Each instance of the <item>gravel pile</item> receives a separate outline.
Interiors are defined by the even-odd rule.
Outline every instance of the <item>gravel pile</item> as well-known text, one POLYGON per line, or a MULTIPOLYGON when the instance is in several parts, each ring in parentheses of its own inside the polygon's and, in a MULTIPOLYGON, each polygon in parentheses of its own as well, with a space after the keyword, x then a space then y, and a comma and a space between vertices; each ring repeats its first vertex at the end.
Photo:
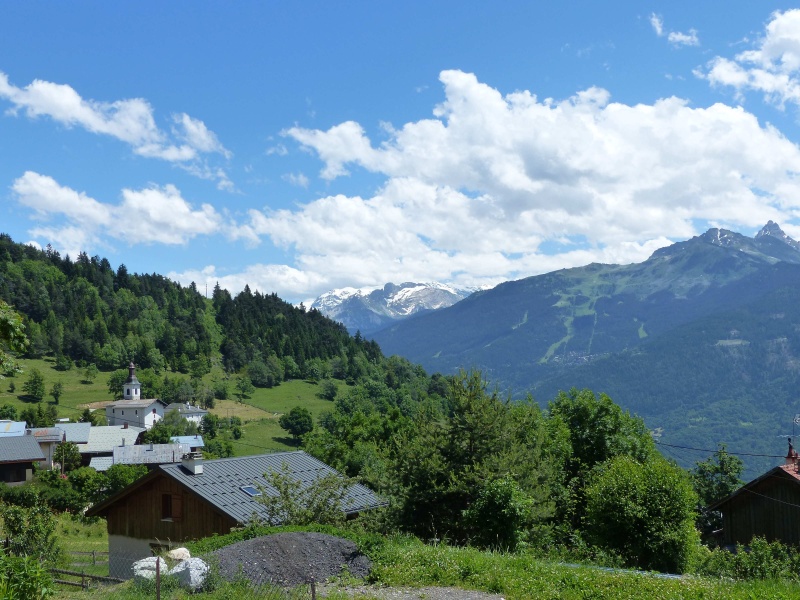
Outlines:
POLYGON ((308 583, 312 580, 322 582, 341 573, 345 569, 355 577, 362 578, 369 573, 371 566, 369 559, 358 551, 357 546, 351 541, 325 534, 296 532, 292 533, 283 533, 260 537, 236 543, 213 552, 210 559, 217 564, 221 575, 228 580, 243 576, 255 585, 272 584, 282 586, 293 586, 308 583))

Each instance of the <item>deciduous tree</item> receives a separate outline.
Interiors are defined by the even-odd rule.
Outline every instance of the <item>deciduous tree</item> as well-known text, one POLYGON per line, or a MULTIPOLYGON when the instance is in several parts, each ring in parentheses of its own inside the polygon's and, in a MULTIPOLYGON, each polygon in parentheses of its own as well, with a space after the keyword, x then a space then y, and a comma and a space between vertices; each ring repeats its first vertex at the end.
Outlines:
POLYGON ((16 362, 14 361, 12 353, 17 352, 22 352, 29 346, 21 316, 15 311, 5 302, 0 299, 0 379, 9 374, 20 370, 16 362))
POLYGON ((311 413, 304 407, 297 406, 291 409, 289 413, 282 415, 279 420, 279 425, 285 430, 292 435, 296 442, 301 436, 313 430, 314 425, 311 413))
POLYGON ((45 388, 44 377, 38 369, 34 368, 29 372, 25 382, 23 384, 23 392, 29 397, 39 402, 45 397, 45 388))

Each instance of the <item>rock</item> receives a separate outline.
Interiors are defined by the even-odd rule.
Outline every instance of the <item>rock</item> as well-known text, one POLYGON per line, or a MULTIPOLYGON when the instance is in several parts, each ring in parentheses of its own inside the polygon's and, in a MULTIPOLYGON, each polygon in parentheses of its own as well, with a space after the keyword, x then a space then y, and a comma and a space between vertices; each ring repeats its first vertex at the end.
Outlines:
POLYGON ((168 557, 173 560, 182 561, 191 558, 191 555, 189 550, 185 548, 177 548, 172 550, 168 552, 168 557))
POLYGON ((169 568, 165 560, 159 557, 148 557, 134 562, 132 566, 133 568, 134 580, 138 582, 145 580, 154 580, 156 577, 156 572, 157 564, 159 565, 160 575, 165 575, 169 572, 169 568))
POLYGON ((194 591, 202 587, 204 583, 209 570, 208 564, 199 558, 189 558, 182 561, 171 570, 169 571, 169 575, 176 577, 182 586, 194 591))

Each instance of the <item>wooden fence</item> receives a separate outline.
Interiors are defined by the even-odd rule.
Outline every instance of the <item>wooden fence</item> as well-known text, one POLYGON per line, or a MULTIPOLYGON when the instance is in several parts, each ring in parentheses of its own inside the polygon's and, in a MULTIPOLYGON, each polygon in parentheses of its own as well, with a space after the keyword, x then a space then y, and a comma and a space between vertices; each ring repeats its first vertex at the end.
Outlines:
MULTIPOLYGON (((92 585, 103 584, 114 584, 123 582, 124 580, 113 577, 97 575, 71 569, 58 569, 54 568, 49 570, 54 576, 54 583, 68 586, 79 587, 82 589, 89 589, 92 585)), ((104 564, 108 564, 108 551, 101 551, 93 550, 91 551, 72 551, 67 554, 73 559, 70 561, 71 567, 95 566, 104 564)))

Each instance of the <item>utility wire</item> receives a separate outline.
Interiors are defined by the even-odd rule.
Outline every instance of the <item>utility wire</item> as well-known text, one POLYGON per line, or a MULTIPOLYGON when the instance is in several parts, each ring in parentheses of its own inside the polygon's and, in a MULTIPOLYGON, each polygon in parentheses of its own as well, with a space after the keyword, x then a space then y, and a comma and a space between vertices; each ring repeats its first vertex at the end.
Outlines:
MULTIPOLYGON (((704 449, 671 444, 663 443, 665 442, 656 441, 657 445, 665 446, 673 448, 709 453, 715 453, 720 449, 704 449)), ((743 456, 777 458, 785 458, 785 455, 776 455, 762 454, 738 452, 731 451, 725 448, 725 452, 732 455, 743 456)))

